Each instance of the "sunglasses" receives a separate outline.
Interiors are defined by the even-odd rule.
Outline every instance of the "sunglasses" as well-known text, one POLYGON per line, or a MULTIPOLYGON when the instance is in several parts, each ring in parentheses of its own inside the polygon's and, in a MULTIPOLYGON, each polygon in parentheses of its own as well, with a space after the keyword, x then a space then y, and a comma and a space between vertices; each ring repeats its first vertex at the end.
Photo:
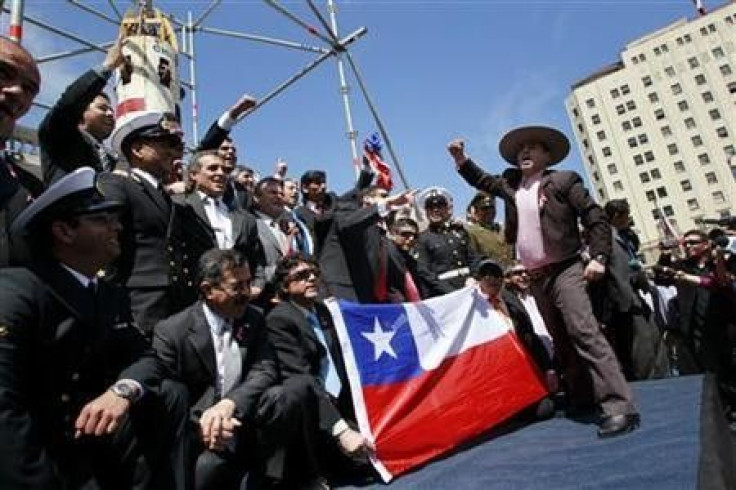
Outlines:
POLYGON ((168 148, 176 149, 184 147, 184 144, 180 136, 173 134, 166 134, 158 136, 151 136, 144 138, 148 141, 154 143, 158 143, 168 148))
POLYGON ((320 277, 321 273, 319 269, 315 268, 308 268, 296 272, 288 276, 287 278, 289 282, 294 282, 305 281, 309 280, 313 275, 316 280, 320 277))
POLYGON ((695 246, 701 244, 705 242, 705 240, 696 240, 698 241, 692 240, 685 240, 687 241, 683 241, 683 246, 695 246))

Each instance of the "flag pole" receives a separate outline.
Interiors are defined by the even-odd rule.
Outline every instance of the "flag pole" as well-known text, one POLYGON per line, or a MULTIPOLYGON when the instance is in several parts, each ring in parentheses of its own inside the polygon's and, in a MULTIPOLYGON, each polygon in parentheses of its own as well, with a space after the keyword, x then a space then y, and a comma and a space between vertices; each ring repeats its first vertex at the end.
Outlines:
POLYGON ((692 0, 695 7, 700 16, 705 16, 707 13, 703 3, 703 0, 692 0))

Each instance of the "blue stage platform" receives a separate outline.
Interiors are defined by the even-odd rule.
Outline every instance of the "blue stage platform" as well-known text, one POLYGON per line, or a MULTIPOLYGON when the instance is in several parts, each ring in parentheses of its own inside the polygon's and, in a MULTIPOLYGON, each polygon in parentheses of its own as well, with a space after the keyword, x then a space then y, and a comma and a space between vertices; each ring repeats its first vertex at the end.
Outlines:
MULTIPOLYGON (((663 489, 728 488, 733 485, 736 466, 732 444, 725 421, 720 419, 712 381, 698 375, 664 380, 641 382, 633 385, 642 418, 642 427, 630 434, 606 440, 596 438, 596 427, 593 423, 578 422, 560 417, 522 427, 472 446, 396 479, 388 486, 392 489, 442 489, 463 490, 484 489, 523 490, 585 489, 663 489)), ((337 488, 386 488, 384 484, 375 482, 359 486, 342 486, 337 488)))

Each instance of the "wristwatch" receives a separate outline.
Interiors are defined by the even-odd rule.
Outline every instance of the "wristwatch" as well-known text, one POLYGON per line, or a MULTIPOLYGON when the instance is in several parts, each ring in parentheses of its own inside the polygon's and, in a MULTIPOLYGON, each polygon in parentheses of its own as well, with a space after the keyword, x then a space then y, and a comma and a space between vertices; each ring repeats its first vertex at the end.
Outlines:
POLYGON ((132 385, 123 381, 118 381, 110 387, 110 391, 114 394, 131 402, 133 402, 137 399, 138 395, 138 390, 132 385))
POLYGON ((608 262, 608 258, 606 255, 602 254, 597 254, 594 258, 594 260, 605 266, 608 262))

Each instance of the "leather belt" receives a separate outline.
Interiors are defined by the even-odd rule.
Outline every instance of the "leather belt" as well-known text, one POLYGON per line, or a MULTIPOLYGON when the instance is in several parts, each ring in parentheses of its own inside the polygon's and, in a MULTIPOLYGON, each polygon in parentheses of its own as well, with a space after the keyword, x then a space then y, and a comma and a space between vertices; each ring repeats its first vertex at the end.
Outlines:
POLYGON ((454 278, 462 276, 466 276, 470 274, 470 270, 469 267, 459 268, 441 273, 437 276, 439 280, 445 280, 454 278))
POLYGON ((579 260, 579 257, 576 256, 569 259, 563 260, 563 261, 545 265, 535 269, 527 270, 527 272, 531 280, 538 280, 543 278, 548 277, 557 273, 564 269, 573 263, 579 260))

